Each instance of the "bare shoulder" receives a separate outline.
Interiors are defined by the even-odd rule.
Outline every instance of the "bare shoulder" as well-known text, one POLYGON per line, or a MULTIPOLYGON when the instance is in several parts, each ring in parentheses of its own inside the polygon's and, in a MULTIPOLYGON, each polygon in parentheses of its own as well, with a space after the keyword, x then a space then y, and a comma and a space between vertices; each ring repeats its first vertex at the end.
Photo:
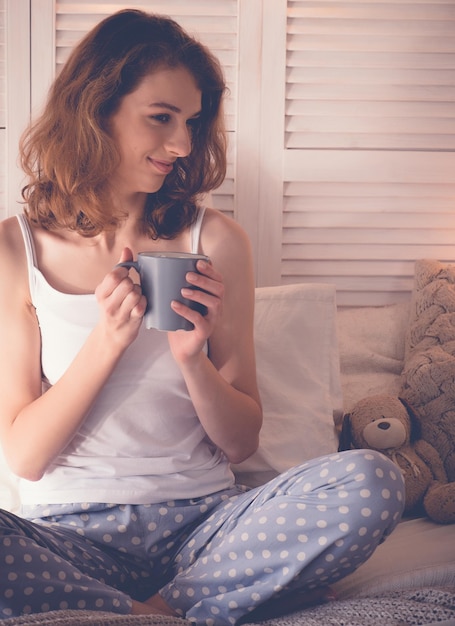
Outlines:
POLYGON ((215 210, 208 210, 205 217, 201 233, 201 244, 202 252, 211 258, 214 267, 222 274, 225 291, 223 313, 223 323, 219 326, 224 330, 228 329, 228 334, 221 339, 224 354, 231 349, 241 340, 245 346, 249 345, 254 304, 254 294, 255 278, 253 257, 249 238, 241 226, 229 217, 215 210), (230 348, 226 347, 226 343, 230 344, 230 348))
POLYGON ((17 294, 21 286, 27 287, 27 273, 25 251, 23 239, 18 221, 16 217, 10 217, 0 222, 0 290, 9 289, 11 285, 15 285, 15 291, 17 294))
POLYGON ((201 243, 202 251, 213 259, 221 263, 228 257, 231 263, 234 255, 240 255, 239 261, 241 262, 251 255, 251 251, 250 242, 248 236, 242 227, 231 218, 214 209, 207 209, 204 218, 203 227, 201 233, 201 243))
POLYGON ((16 252, 24 249, 23 240, 20 227, 19 222, 16 216, 13 216, 0 221, 0 235, 1 251, 7 252, 16 252))

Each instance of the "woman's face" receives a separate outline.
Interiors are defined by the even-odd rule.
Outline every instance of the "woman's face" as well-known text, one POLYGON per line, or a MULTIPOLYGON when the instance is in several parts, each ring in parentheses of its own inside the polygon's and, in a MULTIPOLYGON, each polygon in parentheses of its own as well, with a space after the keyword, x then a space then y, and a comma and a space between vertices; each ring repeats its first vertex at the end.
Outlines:
POLYGON ((111 119, 111 131, 121 155, 121 161, 114 175, 113 184, 116 191, 122 194, 153 193, 160 189, 166 176, 172 171, 176 159, 189 155, 191 148, 191 125, 197 121, 201 108, 201 94, 192 75, 184 67, 157 69, 146 76, 135 90, 123 98, 118 109, 111 119))

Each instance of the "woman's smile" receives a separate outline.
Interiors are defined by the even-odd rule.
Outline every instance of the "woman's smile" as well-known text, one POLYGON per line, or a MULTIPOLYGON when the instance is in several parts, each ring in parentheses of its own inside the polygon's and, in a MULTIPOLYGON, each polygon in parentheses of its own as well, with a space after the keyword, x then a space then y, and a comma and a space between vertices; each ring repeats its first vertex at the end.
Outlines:
POLYGON ((147 158, 155 168, 161 172, 165 176, 169 174, 173 170, 174 166, 174 162, 159 160, 155 159, 151 157, 147 157, 147 158))

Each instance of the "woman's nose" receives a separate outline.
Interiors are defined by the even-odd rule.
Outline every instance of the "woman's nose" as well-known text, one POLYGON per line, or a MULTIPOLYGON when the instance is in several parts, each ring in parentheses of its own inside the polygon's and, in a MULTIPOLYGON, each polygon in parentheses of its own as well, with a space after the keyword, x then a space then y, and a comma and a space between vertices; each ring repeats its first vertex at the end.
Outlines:
POLYGON ((182 126, 179 125, 174 131, 169 138, 167 144, 168 150, 173 154, 179 157, 184 157, 190 154, 192 145, 191 134, 189 127, 186 124, 182 126))

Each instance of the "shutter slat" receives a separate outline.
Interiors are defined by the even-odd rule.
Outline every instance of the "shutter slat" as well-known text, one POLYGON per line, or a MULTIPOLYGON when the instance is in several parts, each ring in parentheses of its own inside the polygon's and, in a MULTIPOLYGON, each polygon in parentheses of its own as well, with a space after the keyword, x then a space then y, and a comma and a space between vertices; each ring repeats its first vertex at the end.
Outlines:
MULTIPOLYGON (((440 231, 447 231, 447 236, 452 238, 455 230, 455 216, 442 212, 433 215, 431 231, 428 227, 428 219, 426 214, 389 212, 385 214, 369 212, 361 214, 347 211, 342 214, 335 212, 324 211, 319 213, 305 212, 285 212, 283 216, 284 243, 306 239, 299 234, 304 233, 323 232, 329 242, 331 230, 332 236, 336 240, 337 229, 349 228, 349 233, 357 233, 356 240, 359 232, 361 236, 368 237, 371 230, 371 239, 379 237, 381 241, 387 240, 388 243, 409 243, 409 240, 417 241, 433 232, 438 240, 442 242, 445 238, 440 231), (405 234, 400 233, 401 228, 406 230, 405 234)), ((351 239, 344 243, 349 244, 355 242, 351 239)), ((366 238, 361 240, 367 242, 366 238)))
POLYGON ((350 246, 368 244, 382 246, 386 241, 388 245, 406 246, 411 245, 453 245, 455 228, 454 220, 452 217, 452 225, 444 229, 428 228, 417 229, 413 227, 412 217, 408 228, 394 228, 392 224, 389 228, 373 227, 369 228, 351 227, 346 223, 345 228, 341 223, 338 227, 326 228, 316 228, 312 227, 300 228, 295 226, 289 229, 284 228, 283 237, 283 245, 292 244, 300 244, 304 247, 309 244, 323 244, 327 245, 338 244, 340 240, 340 233, 344 228, 343 244, 348 250, 350 246))
MULTIPOLYGON (((323 244, 308 244, 304 246, 299 244, 287 245, 284 256, 284 260, 299 259, 303 261, 343 260, 359 261, 362 265, 371 260, 395 261, 400 260, 412 261, 422 258, 430 258, 442 260, 453 260, 453 243, 444 247, 439 245, 411 244, 407 246, 396 246, 384 243, 380 245, 362 244, 354 246, 346 246, 342 244, 333 244, 329 245, 323 244)), ((306 264, 302 263, 300 278, 306 275, 306 264)), ((358 262, 355 276, 362 277, 362 272, 358 272, 358 262)))
POLYGON ((346 148, 366 150, 380 150, 384 149, 395 150, 452 151, 454 143, 454 135, 438 135, 433 133, 428 137, 421 135, 406 135, 402 136, 398 135, 392 137, 385 134, 380 135, 368 134, 364 135, 354 132, 343 134, 326 134, 322 136, 316 133, 292 133, 292 135, 287 141, 287 148, 292 149, 331 149, 334 143, 343 144, 346 148))

